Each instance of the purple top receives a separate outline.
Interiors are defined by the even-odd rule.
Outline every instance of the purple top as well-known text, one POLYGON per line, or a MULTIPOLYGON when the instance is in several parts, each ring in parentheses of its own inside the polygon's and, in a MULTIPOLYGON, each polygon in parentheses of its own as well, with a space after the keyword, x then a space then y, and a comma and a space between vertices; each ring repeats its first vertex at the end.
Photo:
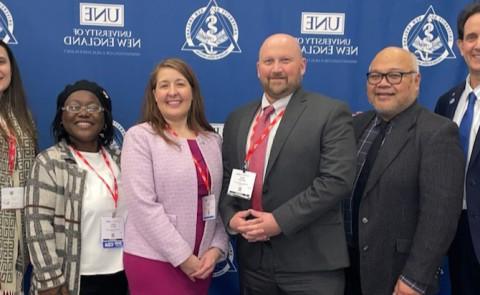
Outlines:
MULTIPOLYGON (((202 197, 208 195, 208 189, 205 184, 199 170, 195 165, 198 185, 198 197, 199 199, 197 205, 197 216, 196 233, 194 250, 194 254, 198 255, 199 248, 203 235, 205 224, 203 220, 203 214, 202 197)), ((197 143, 195 139, 189 139, 188 144, 192 155, 200 166, 203 171, 207 171, 208 177, 209 185, 211 185, 210 180, 210 174, 207 166, 197 143)))

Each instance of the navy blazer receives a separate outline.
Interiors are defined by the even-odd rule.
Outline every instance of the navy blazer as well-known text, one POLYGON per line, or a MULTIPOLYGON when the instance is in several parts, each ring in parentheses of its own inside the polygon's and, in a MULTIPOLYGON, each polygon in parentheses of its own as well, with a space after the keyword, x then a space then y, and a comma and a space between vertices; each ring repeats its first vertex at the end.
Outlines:
MULTIPOLYGON (((480 261, 480 160, 479 156, 480 152, 480 143, 479 134, 477 133, 467 170, 465 178, 465 187, 468 218, 473 246, 478 260, 480 261)), ((466 81, 465 81, 451 89, 440 97, 435 108, 435 112, 443 116, 453 119, 458 103, 466 85, 466 81)))

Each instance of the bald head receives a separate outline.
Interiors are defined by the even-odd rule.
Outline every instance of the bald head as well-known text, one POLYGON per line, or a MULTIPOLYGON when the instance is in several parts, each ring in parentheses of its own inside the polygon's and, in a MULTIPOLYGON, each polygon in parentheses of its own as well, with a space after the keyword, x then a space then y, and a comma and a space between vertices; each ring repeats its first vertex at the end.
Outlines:
POLYGON ((389 59, 396 62, 401 63, 406 66, 413 71, 419 72, 419 68, 416 56, 412 53, 402 48, 398 47, 386 47, 377 53, 377 54, 370 64, 369 71, 371 70, 372 66, 375 62, 379 62, 383 63, 384 61, 389 59))
POLYGON ((299 88, 306 68, 306 62, 302 55, 300 47, 296 39, 290 35, 284 34, 274 34, 266 39, 263 43, 259 51, 259 59, 257 63, 257 74, 268 100, 272 102, 289 95, 299 88))
POLYGON ((274 34, 268 37, 265 40, 260 48, 259 53, 259 59, 261 56, 263 51, 267 50, 269 48, 277 46, 286 47, 290 51, 292 55, 295 55, 299 57, 302 57, 301 50, 298 42, 297 39, 290 35, 282 33, 277 33, 279 34, 274 34))
POLYGON ((367 92, 369 101, 373 106, 379 115, 385 120, 390 120, 413 104, 418 96, 420 84, 420 75, 418 71, 418 64, 415 55, 402 48, 396 47, 387 47, 379 52, 372 61, 369 68, 369 78, 367 81, 367 92))

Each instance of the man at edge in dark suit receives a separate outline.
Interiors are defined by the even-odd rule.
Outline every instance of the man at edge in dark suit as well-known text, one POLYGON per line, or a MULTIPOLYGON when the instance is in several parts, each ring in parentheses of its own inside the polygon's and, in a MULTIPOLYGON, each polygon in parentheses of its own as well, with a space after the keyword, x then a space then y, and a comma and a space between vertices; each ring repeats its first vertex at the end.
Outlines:
POLYGON ((452 122, 425 109, 416 102, 420 85, 420 73, 415 55, 401 48, 389 47, 380 51, 370 64, 366 85, 368 98, 374 109, 354 117, 353 125, 357 142, 357 176, 352 197, 344 203, 344 212, 351 264, 347 272, 346 294, 385 295, 435 294, 438 288, 438 268, 453 238, 461 208, 464 161, 458 138, 458 128, 452 122))
POLYGON ((275 34, 266 39, 260 49, 257 65, 257 74, 264 91, 261 99, 242 107, 230 114, 224 126, 223 141, 224 175, 223 191, 220 200, 220 212, 228 231, 237 234, 237 247, 240 270, 241 295, 285 294, 340 295, 344 293, 344 268, 348 266, 348 257, 341 210, 341 200, 349 196, 353 184, 355 148, 350 111, 344 103, 316 94, 304 91, 300 86, 307 65, 296 39, 287 34, 275 34))
POLYGON ((480 104, 477 99, 480 94, 480 2, 468 4, 458 16, 457 23, 458 37, 457 44, 468 68, 469 73, 465 81, 456 86, 440 97, 435 108, 435 112, 451 119, 460 127, 460 135, 464 150, 465 158, 467 162, 463 195, 463 208, 458 226, 457 232, 448 253, 452 295, 459 295, 480 294, 480 156, 480 140, 478 134, 478 130, 480 123, 480 104))

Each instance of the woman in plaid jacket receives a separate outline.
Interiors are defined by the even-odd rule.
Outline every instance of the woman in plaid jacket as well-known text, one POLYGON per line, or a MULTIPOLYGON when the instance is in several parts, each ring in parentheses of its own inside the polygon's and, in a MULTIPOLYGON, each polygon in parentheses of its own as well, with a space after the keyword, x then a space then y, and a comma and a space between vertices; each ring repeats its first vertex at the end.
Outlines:
POLYGON ((26 223, 27 241, 33 267, 32 294, 115 294, 122 295, 127 293, 127 284, 123 269, 122 253, 124 208, 118 197, 119 149, 109 147, 114 134, 110 98, 103 88, 92 82, 82 80, 66 87, 57 99, 57 112, 52 127, 57 143, 37 156, 27 185, 26 202, 26 223))

